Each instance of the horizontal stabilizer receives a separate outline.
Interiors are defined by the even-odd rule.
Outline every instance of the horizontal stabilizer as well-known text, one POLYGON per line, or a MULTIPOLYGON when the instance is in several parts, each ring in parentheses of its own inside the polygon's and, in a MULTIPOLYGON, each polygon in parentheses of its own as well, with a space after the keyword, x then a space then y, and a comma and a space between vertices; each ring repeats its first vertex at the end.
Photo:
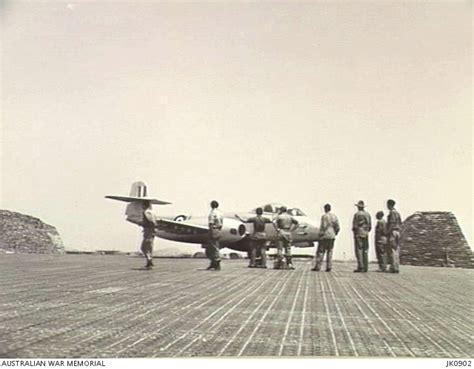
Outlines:
POLYGON ((144 201, 148 201, 152 204, 161 205, 167 205, 172 203, 170 202, 164 201, 153 198, 146 197, 126 196, 122 196, 108 195, 110 196, 105 196, 105 198, 131 203, 132 202, 144 201))

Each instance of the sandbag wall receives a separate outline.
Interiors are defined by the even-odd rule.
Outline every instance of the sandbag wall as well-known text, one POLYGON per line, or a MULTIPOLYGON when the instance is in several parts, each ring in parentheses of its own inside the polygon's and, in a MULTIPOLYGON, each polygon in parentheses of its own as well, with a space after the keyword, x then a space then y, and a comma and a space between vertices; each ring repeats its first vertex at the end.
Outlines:
POLYGON ((31 216, 5 210, 0 210, 0 252, 27 253, 50 254, 62 254, 66 252, 61 238, 55 227, 44 223, 39 219, 31 216))
POLYGON ((434 266, 441 266, 468 268, 474 268, 474 255, 454 215, 450 212, 418 212, 405 219, 402 225, 400 263, 407 265, 434 266))

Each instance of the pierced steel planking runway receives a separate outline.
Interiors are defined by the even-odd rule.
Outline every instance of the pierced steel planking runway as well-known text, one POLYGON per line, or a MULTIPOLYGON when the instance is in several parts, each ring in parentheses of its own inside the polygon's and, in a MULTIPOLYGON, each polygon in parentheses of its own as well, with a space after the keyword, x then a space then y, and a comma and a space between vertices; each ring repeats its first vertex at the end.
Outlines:
POLYGON ((247 261, 223 261, 223 270, 219 272, 204 271, 208 261, 201 259, 155 259, 156 268, 150 271, 142 269, 142 258, 123 256, 75 255, 58 256, 44 255, 3 255, 0 259, 0 357, 8 358, 85 357, 89 358, 142 357, 296 356, 387 357, 474 357, 473 333, 474 329, 474 270, 402 266, 402 274, 352 273, 353 264, 335 263, 332 273, 312 272, 310 261, 296 261, 296 271, 246 268, 247 261))

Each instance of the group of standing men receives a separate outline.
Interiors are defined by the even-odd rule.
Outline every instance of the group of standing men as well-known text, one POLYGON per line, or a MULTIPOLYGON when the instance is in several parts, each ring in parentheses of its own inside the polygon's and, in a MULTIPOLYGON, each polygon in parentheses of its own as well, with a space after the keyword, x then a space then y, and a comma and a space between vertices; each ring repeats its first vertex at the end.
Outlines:
MULTIPOLYGON (((291 232, 298 227, 298 221, 288 213, 286 206, 281 206, 277 214, 273 220, 263 216, 263 208, 256 208, 256 216, 246 219, 242 219, 237 213, 235 216, 244 223, 253 223, 253 232, 250 236, 250 250, 249 254, 250 258, 249 268, 267 268, 266 254, 267 242, 267 236, 265 232, 265 224, 269 223, 273 223, 279 236, 279 240, 277 246, 277 252, 274 269, 295 269, 292 263, 291 249, 292 239, 291 232), (257 266, 257 254, 260 258, 259 262, 257 266)), ((207 270, 220 270, 219 242, 219 238, 223 223, 223 218, 221 214, 218 210, 218 205, 217 201, 211 201, 211 210, 208 218, 209 228, 209 243, 206 248, 206 255, 211 262, 207 270)))
MULTIPOLYGON (((399 273, 399 260, 401 221, 401 217, 399 213, 395 208, 395 201, 391 199, 387 201, 387 206, 389 213, 385 222, 383 210, 376 213, 377 223, 375 229, 375 249, 379 268, 377 271, 382 272, 399 273)), ((357 267, 353 272, 368 272, 368 264, 369 234, 372 228, 371 218, 370 214, 366 211, 364 201, 360 200, 356 205, 359 210, 353 215, 352 229, 354 240, 355 251, 357 262, 357 267)), ((325 213, 321 218, 320 237, 316 254, 316 260, 315 267, 311 270, 319 271, 325 254, 326 254, 327 272, 331 271, 332 263, 332 255, 335 239, 340 229, 337 217, 331 213, 331 206, 327 203, 324 207, 325 213)))
MULTIPOLYGON (((298 227, 298 221, 287 212, 287 208, 282 206, 273 220, 263 216, 263 208, 256 208, 256 216, 244 220, 236 215, 243 223, 253 223, 253 232, 250 238, 250 262, 249 267, 258 267, 267 268, 266 261, 266 241, 265 224, 273 223, 279 235, 275 265, 274 269, 295 269, 292 263, 291 248, 292 241, 291 232, 298 227), (257 255, 260 255, 260 264, 256 263, 257 255)), ((376 213, 377 223, 375 229, 375 249, 380 272, 399 273, 399 261, 401 218, 400 214, 395 208, 395 201, 390 199, 386 202, 389 213, 385 222, 383 210, 376 213)), ((326 253, 326 272, 330 272, 332 268, 332 256, 336 237, 340 230, 338 218, 331 211, 331 204, 326 204, 321 219, 315 265, 312 271, 320 271, 324 257, 326 253)), ((364 201, 360 200, 356 205, 359 210, 353 215, 352 229, 357 263, 357 267, 353 272, 368 272, 369 233, 372 229, 371 216, 365 209, 364 201)), ((223 227, 223 217, 218 209, 219 203, 215 200, 210 203, 211 209, 208 216, 209 234, 209 241, 206 247, 206 255, 210 260, 209 270, 220 270, 221 266, 219 238, 223 227)), ((146 259, 146 268, 153 268, 152 254, 156 223, 149 201, 143 201, 143 229, 144 235, 141 250, 146 259)))
MULTIPOLYGON (((395 208, 395 201, 391 199, 386 202, 389 213, 386 222, 384 218, 384 214, 382 210, 376 213, 377 223, 375 229, 375 248, 379 269, 376 271, 383 272, 399 273, 399 263, 401 216, 395 208)), ((326 254, 326 272, 330 272, 332 268, 332 256, 336 237, 341 229, 337 216, 332 213, 330 204, 324 204, 324 213, 321 218, 319 233, 319 238, 313 271, 320 271, 326 254)), ((359 210, 353 215, 352 229, 357 263, 357 267, 353 272, 368 272, 369 234, 372 228, 371 217, 365 209, 365 204, 362 200, 355 204, 359 210)), ((285 267, 285 262, 288 269, 294 269, 291 257, 291 231, 298 226, 297 220, 287 213, 286 207, 282 207, 273 222, 279 234, 275 268, 280 269, 285 267)), ((249 267, 256 267, 256 254, 261 255, 261 267, 266 268, 266 248, 265 223, 271 223, 270 219, 262 216, 262 209, 258 207, 256 216, 245 220, 239 217, 241 221, 254 224, 254 232, 251 236, 250 259, 249 267)))
MULTIPOLYGON (((292 263, 291 248, 292 239, 291 233, 298 225, 298 221, 287 213, 287 208, 283 206, 273 220, 263 216, 262 208, 256 208, 256 216, 245 220, 235 214, 243 223, 253 223, 254 232, 250 236, 250 262, 249 267, 259 267, 266 268, 266 244, 265 223, 273 223, 279 235, 275 265, 275 269, 295 269, 292 263), (260 255, 260 264, 256 265, 256 256, 260 255)), ((395 201, 390 199, 386 202, 389 213, 386 222, 384 218, 384 214, 382 210, 376 213, 377 223, 375 229, 375 246, 379 272, 399 273, 399 263, 401 216, 395 208, 395 201)), ((319 239, 313 271, 320 271, 326 254, 326 272, 330 272, 332 268, 332 256, 336 237, 341 229, 337 216, 332 213, 330 204, 325 204, 324 208, 325 214, 322 214, 319 231, 319 239)), ((368 272, 369 234, 372 228, 371 217, 365 209, 365 204, 362 200, 355 204, 359 210, 353 215, 352 229, 357 263, 357 267, 353 272, 368 272)), ((211 211, 209 217, 209 225, 211 240, 207 255, 211 260, 211 264, 208 269, 220 270, 219 260, 216 265, 212 262, 214 255, 218 255, 219 248, 215 244, 216 240, 213 236, 213 230, 216 226, 222 228, 222 216, 220 215, 216 218, 216 207, 213 207, 214 200, 211 204, 211 211)))
POLYGON ((263 209, 260 207, 256 209, 256 216, 245 220, 237 214, 235 216, 244 223, 253 223, 253 232, 250 236, 250 261, 249 268, 267 268, 266 254, 267 242, 267 236, 265 232, 265 224, 272 222, 278 234, 277 252, 274 269, 295 269, 292 262, 291 248, 292 240, 291 232, 298 227, 298 221, 288 213, 286 206, 282 206, 278 209, 278 213, 273 220, 263 216, 263 209), (257 254, 260 258, 260 261, 257 265, 257 254))
MULTIPOLYGON (((219 240, 223 224, 223 217, 218 208, 219 205, 217 201, 210 202, 211 210, 208 216, 209 232, 209 241, 206 247, 206 255, 211 261, 208 270, 221 270, 220 262, 221 262, 219 250, 220 249, 219 240)), ((143 239, 141 245, 141 250, 146 260, 145 268, 150 269, 154 266, 152 256, 155 231, 157 224, 156 219, 152 211, 151 204, 149 201, 142 201, 143 217, 142 225, 143 229, 143 239)))

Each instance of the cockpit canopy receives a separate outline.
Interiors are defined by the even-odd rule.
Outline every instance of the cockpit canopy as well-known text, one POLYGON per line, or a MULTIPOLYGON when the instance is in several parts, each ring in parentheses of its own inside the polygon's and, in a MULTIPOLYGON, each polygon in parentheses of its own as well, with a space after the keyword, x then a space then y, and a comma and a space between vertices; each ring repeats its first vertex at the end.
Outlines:
POLYGON ((306 216, 306 214, 302 212, 299 208, 290 208, 289 210, 288 208, 288 213, 293 216, 306 216))
MULTIPOLYGON (((260 206, 263 210, 264 213, 268 213, 277 214, 282 206, 284 206, 283 204, 279 203, 271 203, 260 206)), ((287 209, 288 214, 292 215, 293 216, 305 216, 305 215, 300 209, 296 208, 290 208, 286 206, 285 206, 288 210, 287 209)), ((256 209, 253 209, 252 212, 256 212, 256 209)))

